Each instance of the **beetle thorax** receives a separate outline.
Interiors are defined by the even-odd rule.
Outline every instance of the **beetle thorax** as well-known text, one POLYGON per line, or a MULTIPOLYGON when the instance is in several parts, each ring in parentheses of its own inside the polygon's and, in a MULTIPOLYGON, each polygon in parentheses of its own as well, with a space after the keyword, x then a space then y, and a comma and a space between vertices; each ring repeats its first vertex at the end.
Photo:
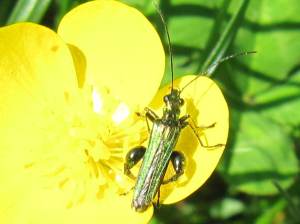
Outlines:
POLYGON ((163 113, 163 119, 166 120, 178 120, 180 115, 180 109, 183 104, 184 104, 184 100, 180 97, 180 91, 177 89, 172 89, 170 93, 170 94, 164 96, 165 107, 163 113))

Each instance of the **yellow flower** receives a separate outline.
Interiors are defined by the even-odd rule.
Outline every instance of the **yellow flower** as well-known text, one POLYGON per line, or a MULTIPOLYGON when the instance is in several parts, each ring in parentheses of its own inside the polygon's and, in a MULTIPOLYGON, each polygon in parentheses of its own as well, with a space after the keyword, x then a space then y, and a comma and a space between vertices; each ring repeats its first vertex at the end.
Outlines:
MULTIPOLYGON (((124 159, 128 150, 138 145, 147 145, 148 134, 145 121, 135 115, 136 110, 142 112, 144 107, 149 106, 160 114, 163 104, 162 97, 169 91, 169 87, 162 88, 156 95, 164 70, 164 51, 160 40, 155 30, 145 17, 136 10, 116 1, 98 0, 81 5, 69 12, 60 23, 57 34, 45 27, 30 23, 22 23, 0 28, 0 120, 0 223, 44 223, 118 223, 125 220, 129 223, 147 222, 151 218, 153 211, 151 207, 141 214, 131 209, 131 194, 121 196, 135 184, 123 174, 124 159)), ((210 145, 226 142, 228 129, 228 111, 226 103, 218 87, 210 79, 203 77, 189 86, 182 94, 186 102, 181 114, 190 113, 198 126, 206 126, 216 123, 216 127, 205 130, 199 130, 199 134, 204 142, 210 145)), ((176 149, 183 151, 187 159, 185 175, 176 182, 161 187, 161 202, 165 204, 173 203, 183 199, 200 187, 212 173, 223 151, 224 147, 209 150, 201 147, 194 134, 189 128, 184 128, 176 149)), ((187 76, 175 82, 175 86, 181 87, 195 76, 187 76)), ((171 168, 166 175, 171 175, 171 168)))

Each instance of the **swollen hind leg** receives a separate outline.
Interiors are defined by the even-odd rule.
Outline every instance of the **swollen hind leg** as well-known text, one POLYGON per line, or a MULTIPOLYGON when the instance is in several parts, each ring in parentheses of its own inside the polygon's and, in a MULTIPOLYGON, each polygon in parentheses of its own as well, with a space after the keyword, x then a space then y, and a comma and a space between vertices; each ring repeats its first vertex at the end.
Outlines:
POLYGON ((184 155, 180 152, 176 151, 173 151, 171 156, 170 160, 175 171, 175 174, 171 177, 168 179, 163 181, 162 184, 165 184, 176 181, 179 177, 183 175, 184 171, 185 163, 185 159, 184 155))
POLYGON ((130 169, 136 165, 143 157, 145 153, 146 149, 144 146, 139 146, 132 149, 127 153, 124 166, 124 174, 133 179, 135 179, 135 178, 130 169))

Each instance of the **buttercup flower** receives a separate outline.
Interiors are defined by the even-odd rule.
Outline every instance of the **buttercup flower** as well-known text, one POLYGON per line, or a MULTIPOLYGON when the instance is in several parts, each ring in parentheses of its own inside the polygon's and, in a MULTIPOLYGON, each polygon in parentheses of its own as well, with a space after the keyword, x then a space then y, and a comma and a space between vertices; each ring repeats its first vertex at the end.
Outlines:
MULTIPOLYGON (((169 86, 157 91, 164 71, 165 55, 158 34, 145 17, 135 9, 115 1, 99 0, 86 3, 75 8, 62 19, 57 34, 45 27, 30 23, 22 23, 0 28, 0 120, 0 223, 52 223, 119 223, 125 220, 129 223, 145 223, 151 218, 153 211, 152 206, 141 214, 131 209, 131 193, 125 194, 134 186, 134 182, 123 174, 124 157, 130 149, 139 145, 147 145, 148 132, 145 120, 135 115, 148 106, 161 115, 164 95, 170 91, 169 86)), ((202 76, 181 93, 186 102, 182 109, 182 114, 190 114, 197 126, 208 126, 215 123, 215 127, 207 129, 197 128, 199 136, 206 145, 225 144, 228 130, 228 109, 221 92, 214 82, 202 76)), ((179 180, 161 187, 161 203, 168 204, 182 200, 201 186, 213 171, 225 147, 210 149, 201 147, 193 131, 188 127, 182 131, 176 150, 182 151, 187 158, 185 173, 179 180)), ((174 83, 176 87, 182 87, 195 76, 186 76, 174 83)), ((170 176, 174 172, 170 166, 166 175, 170 176)), ((138 166, 132 170, 137 175, 138 166)))

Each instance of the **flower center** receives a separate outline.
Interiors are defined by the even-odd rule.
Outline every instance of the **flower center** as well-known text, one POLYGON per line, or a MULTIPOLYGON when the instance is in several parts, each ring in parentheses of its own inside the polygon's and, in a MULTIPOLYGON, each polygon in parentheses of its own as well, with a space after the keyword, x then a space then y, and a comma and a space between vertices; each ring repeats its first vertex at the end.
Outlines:
POLYGON ((34 170, 42 180, 46 187, 57 188, 64 192, 67 196, 66 206, 71 207, 82 202, 88 198, 95 197, 99 199, 103 198, 106 194, 120 194, 126 192, 132 188, 133 184, 123 173, 124 160, 127 151, 136 146, 143 144, 147 137, 147 130, 144 121, 136 117, 130 110, 125 103, 109 95, 108 91, 85 90, 80 93, 78 97, 74 100, 67 97, 65 110, 60 114, 52 114, 50 121, 45 123, 43 129, 47 130, 48 136, 44 146, 39 146, 49 148, 46 153, 38 157, 28 165, 26 167, 34 170))

